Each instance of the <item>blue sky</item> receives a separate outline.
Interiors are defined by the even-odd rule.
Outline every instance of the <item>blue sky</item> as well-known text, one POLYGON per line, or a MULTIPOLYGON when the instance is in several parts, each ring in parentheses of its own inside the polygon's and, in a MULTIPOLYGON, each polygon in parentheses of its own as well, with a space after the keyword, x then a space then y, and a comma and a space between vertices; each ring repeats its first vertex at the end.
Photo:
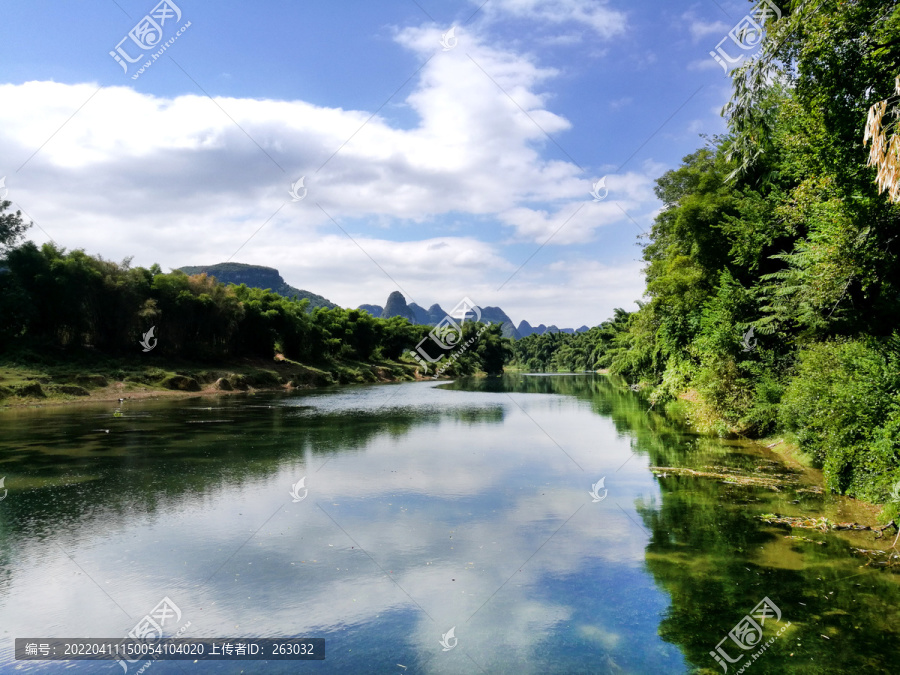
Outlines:
POLYGON ((146 266, 158 262, 164 269, 229 260, 277 267, 289 284, 319 293, 342 305, 381 304, 393 289, 424 306, 437 302, 449 310, 465 295, 482 305, 501 305, 514 320, 574 327, 604 321, 618 305, 632 310, 644 287, 637 235, 648 229, 660 205, 653 196, 653 181, 703 143, 699 135, 725 131, 719 111, 729 96, 730 80, 708 54, 753 5, 743 2, 666 2, 643 0, 622 4, 594 0, 463 0, 201 2, 181 0, 160 10, 154 0, 93 0, 76 4, 33 0, 6 7, 0 30, 0 167, 11 201, 37 223, 30 238, 146 266), (128 33, 155 9, 163 43, 174 39, 157 61, 133 78, 158 45, 142 51, 128 33), (126 73, 109 53, 118 47, 137 60, 126 73), (605 175, 608 195, 594 202, 591 185, 605 175), (299 177, 305 177, 299 202, 288 192, 299 177))

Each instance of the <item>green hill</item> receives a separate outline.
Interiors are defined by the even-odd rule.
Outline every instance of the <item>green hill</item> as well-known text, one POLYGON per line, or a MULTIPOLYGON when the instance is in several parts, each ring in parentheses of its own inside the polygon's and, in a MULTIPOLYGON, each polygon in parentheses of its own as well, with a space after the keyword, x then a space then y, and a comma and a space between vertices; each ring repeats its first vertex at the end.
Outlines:
POLYGON ((309 300, 311 309, 318 307, 335 308, 335 304, 323 297, 305 290, 295 288, 287 284, 276 269, 263 266, 228 262, 205 266, 186 266, 179 269, 189 275, 193 275, 205 273, 216 278, 219 282, 238 285, 245 284, 249 287, 268 289, 282 296, 309 300))

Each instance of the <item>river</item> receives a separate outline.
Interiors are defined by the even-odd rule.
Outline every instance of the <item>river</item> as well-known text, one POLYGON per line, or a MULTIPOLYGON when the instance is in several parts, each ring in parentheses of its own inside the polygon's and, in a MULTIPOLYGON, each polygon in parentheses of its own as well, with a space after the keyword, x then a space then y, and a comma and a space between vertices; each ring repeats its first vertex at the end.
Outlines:
MULTIPOLYGON (((801 479, 780 490, 681 474, 655 475, 651 466, 791 475, 770 451, 751 444, 699 436, 653 412, 645 401, 601 375, 531 376, 330 388, 294 393, 132 402, 75 406, 8 410, 0 413, 0 473, 7 493, 0 503, 0 673, 124 673, 116 661, 15 661, 13 638, 122 638, 150 615, 168 638, 325 638, 325 661, 158 661, 143 673, 738 673, 896 673, 900 598, 897 574, 871 565, 851 549, 877 545, 872 532, 846 535, 788 528, 759 521, 760 513, 839 517, 847 501, 821 494, 801 479)), ((135 674, 145 663, 123 664, 135 674)))

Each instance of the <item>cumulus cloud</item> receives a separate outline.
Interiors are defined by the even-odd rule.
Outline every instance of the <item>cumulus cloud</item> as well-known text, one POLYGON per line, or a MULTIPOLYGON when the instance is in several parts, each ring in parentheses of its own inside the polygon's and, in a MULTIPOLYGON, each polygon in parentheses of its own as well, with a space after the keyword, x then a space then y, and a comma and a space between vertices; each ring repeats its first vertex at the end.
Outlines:
MULTIPOLYGON (((626 29, 627 19, 623 12, 610 8, 607 2, 595 0, 493 0, 485 5, 482 10, 489 17, 513 17, 557 24, 573 23, 583 25, 593 30, 602 38, 610 38, 623 33, 626 29)), ((484 0, 471 0, 475 5, 482 5, 484 0)))
MULTIPOLYGON (((628 219, 627 212, 641 209, 643 204, 653 201, 651 173, 630 173, 606 176, 604 182, 607 189, 606 198, 595 202, 591 193, 594 182, 584 181, 581 194, 583 199, 564 203, 552 210, 520 206, 509 209, 499 214, 500 221, 514 228, 516 239, 531 240, 541 244, 550 243, 558 245, 584 243, 594 239, 598 230, 628 219)), ((652 171, 660 171, 659 165, 653 165, 652 171)))
MULTIPOLYGON (((637 309, 636 301, 642 298, 644 290, 643 262, 636 259, 605 264, 595 261, 572 257, 553 262, 544 267, 526 267, 516 275, 516 284, 507 286, 494 296, 499 298, 499 303, 517 325, 523 318, 533 325, 540 323, 548 325, 554 324, 561 328, 597 325, 612 316, 614 308, 620 307, 632 312, 637 309), (560 301, 557 287, 565 288, 568 299, 576 299, 579 307, 575 312, 560 301)), ((642 233, 635 224, 627 221, 616 226, 626 230, 629 236, 637 236, 642 233)))
MULTIPOLYGON (((397 35, 398 43, 430 59, 419 74, 415 88, 404 102, 419 116, 419 124, 411 130, 394 128, 371 112, 319 107, 306 102, 186 96, 165 99, 121 87, 107 87, 95 95, 97 86, 36 82, 0 87, 6 105, 0 113, 3 156, 26 159, 36 147, 43 147, 17 177, 45 203, 70 187, 88 180, 95 185, 92 210, 133 220, 152 210, 176 218, 255 221, 272 213, 286 195, 286 187, 300 175, 308 175, 309 198, 345 216, 382 215, 420 220, 448 210, 487 215, 510 207, 520 200, 560 199, 580 192, 577 167, 566 161, 544 161, 539 152, 550 134, 568 129, 571 123, 549 110, 538 86, 557 73, 515 53, 491 48, 469 34, 466 49, 434 55, 440 32, 426 28, 404 30, 397 35), (47 139, 89 98, 89 102, 47 143, 47 139), (108 200, 109 192, 116 192, 124 199, 108 200)), ((82 186, 76 191, 88 201, 91 191, 82 186)), ((320 213, 307 220, 321 223, 326 219, 320 213)))

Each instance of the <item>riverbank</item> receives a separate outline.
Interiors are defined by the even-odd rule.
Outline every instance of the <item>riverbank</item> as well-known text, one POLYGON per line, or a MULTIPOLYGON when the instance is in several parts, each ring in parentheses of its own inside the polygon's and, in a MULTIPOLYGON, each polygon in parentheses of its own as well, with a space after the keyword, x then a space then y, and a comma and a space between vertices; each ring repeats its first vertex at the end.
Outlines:
MULTIPOLYGON (((782 430, 778 433, 761 438, 748 438, 737 432, 722 433, 726 423, 703 404, 694 390, 687 390, 679 395, 677 400, 666 405, 665 412, 668 416, 679 421, 698 433, 737 439, 752 445, 761 454, 777 461, 790 471, 802 475, 803 482, 821 491, 824 496, 820 514, 831 522, 845 523, 850 522, 873 528, 883 525, 897 519, 900 505, 893 503, 878 503, 851 496, 835 494, 828 490, 824 473, 811 456, 803 451, 792 433, 782 430)), ((857 539, 860 534, 848 538, 857 539)))
POLYGON ((409 381, 421 379, 414 364, 386 360, 369 363, 336 360, 315 364, 301 364, 278 355, 272 360, 248 358, 225 362, 201 363, 175 359, 139 357, 110 357, 84 350, 76 353, 52 354, 25 352, 0 357, 0 409, 11 407, 61 405, 79 402, 97 402, 167 397, 172 398, 271 390, 300 389, 339 384, 409 381))

